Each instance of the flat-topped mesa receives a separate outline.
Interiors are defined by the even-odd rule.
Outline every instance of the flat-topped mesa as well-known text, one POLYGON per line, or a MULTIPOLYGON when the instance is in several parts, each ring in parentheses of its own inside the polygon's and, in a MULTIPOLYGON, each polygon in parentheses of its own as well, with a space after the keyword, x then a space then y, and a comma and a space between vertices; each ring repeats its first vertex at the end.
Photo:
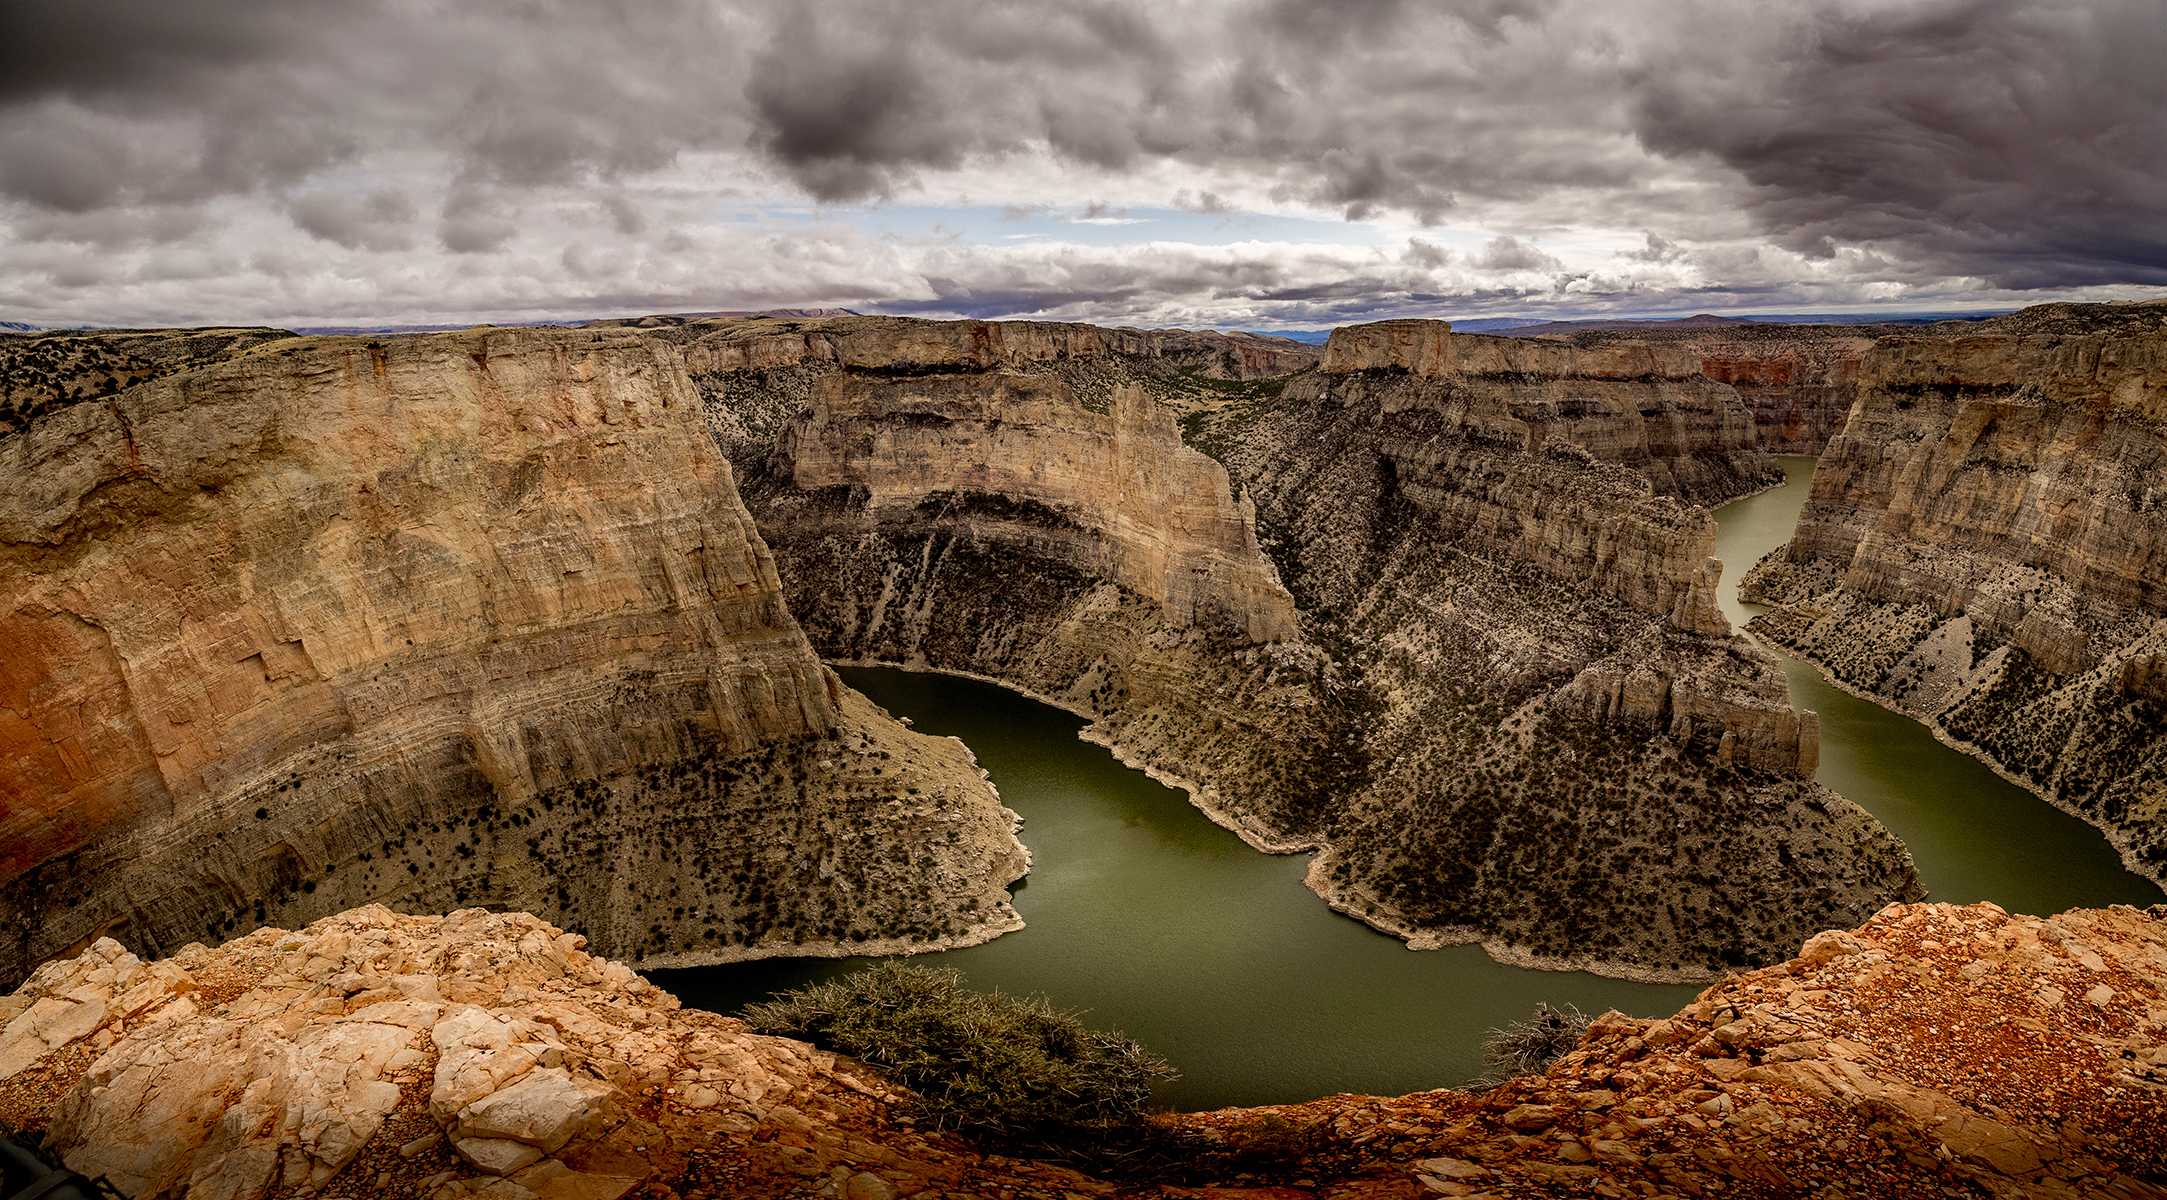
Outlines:
POLYGON ((1456 373, 1450 322, 1436 320, 1400 319, 1337 327, 1330 333, 1318 369, 1325 374, 1343 374, 1361 371, 1399 371, 1422 377, 1438 377, 1456 373))
POLYGON ((2155 797, 2167 793, 2167 708, 2150 684, 2150 666, 2167 642, 2167 332, 2152 331, 1885 338, 1866 355, 1851 423, 1823 454, 1793 541, 1746 580, 1752 596, 1780 606, 1762 621, 1769 635, 1813 658, 1847 687, 1918 716, 2035 792, 2103 827, 2134 871, 2167 879, 2167 826, 2155 797))
MULTIPOLYGON (((428 911, 475 899, 548 911, 625 956, 753 956, 802 938, 832 946, 864 925, 931 938, 969 903, 968 925, 1013 927, 1001 887, 1024 869, 1007 815, 961 747, 894 728, 820 665, 785 606, 775 568, 699 418, 698 400, 670 346, 622 334, 492 330, 385 341, 295 339, 50 415, 0 444, 0 793, 13 798, 0 826, 0 978, 108 929, 144 951, 377 899, 428 911), (935 849, 941 897, 920 911, 892 891, 806 885, 820 863, 772 862, 775 824, 817 819, 858 781, 853 758, 870 739, 906 742, 914 781, 964 814, 968 837, 935 849), (798 903, 844 902, 801 932, 798 903), (807 781, 791 774, 801 757, 829 768, 807 781)), ((933 817, 874 804, 872 837, 935 842, 933 817)), ((828 847, 848 859, 855 835, 828 847)))
POLYGON ((1177 628, 1219 615, 1255 643, 1282 640, 1296 635, 1294 604, 1256 543, 1253 505, 1233 496, 1225 468, 1183 444, 1171 414, 1133 386, 1116 387, 1109 413, 1092 413, 1057 379, 996 373, 895 378, 834 376, 823 383, 811 408, 788 427, 775 446, 769 473, 803 491, 862 489, 877 521, 881 510, 920 510, 932 520, 953 516, 988 524, 1008 507, 1044 506, 1055 518, 1033 529, 1029 547, 1158 602, 1177 628))
POLYGON ((672 333, 682 340, 688 369, 696 374, 782 368, 803 362, 826 363, 848 370, 882 372, 981 371, 1077 359, 1101 359, 1116 356, 1174 360, 1209 377, 1241 381, 1289 373, 1318 361, 1318 348, 1286 339, 1244 333, 1116 328, 1053 322, 932 321, 887 317, 840 317, 815 320, 701 322, 672 333))

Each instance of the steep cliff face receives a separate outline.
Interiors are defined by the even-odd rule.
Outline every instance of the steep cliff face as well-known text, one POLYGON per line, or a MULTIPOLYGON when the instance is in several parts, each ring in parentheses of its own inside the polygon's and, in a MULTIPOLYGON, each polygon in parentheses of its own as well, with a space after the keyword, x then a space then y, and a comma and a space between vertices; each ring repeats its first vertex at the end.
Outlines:
POLYGON ((1342 1095, 1296 1104, 1153 1117, 1161 1161, 1116 1183, 945 1136, 908 1117, 910 1094, 865 1064, 692 1009, 531 915, 463 910, 438 919, 367 908, 146 964, 108 940, 44 969, 0 1005, 0 1116, 49 1142, 79 1172, 106 1173, 130 1195, 232 1200, 305 1193, 443 1200, 602 1200, 670 1194, 767 1200, 820 1196, 1001 1200, 1022 1196, 1399 1200, 1435 1195, 1658 1195, 2091 1197, 2148 1200, 2167 1155, 2167 1007, 2167 908, 2072 911, 2044 921, 1985 906, 1893 905, 1856 930, 1817 933, 1787 963, 1728 976, 1667 1020, 1603 1013, 1556 1063, 1480 1094, 1441 1088, 1396 1098, 1342 1095))
MULTIPOLYGON (((1640 977, 1690 977, 1706 963, 1756 960, 1810 923, 1855 919, 1889 899, 1918 894, 1908 856, 1870 816, 1811 783, 1819 734, 1810 714, 1794 713, 1774 660, 1733 638, 1713 604, 1712 522, 1661 494, 1647 475, 1599 458, 1622 443, 1615 424, 1543 426, 1549 377, 1531 370, 1533 400, 1511 401, 1503 365, 1539 366, 1542 356, 1490 357, 1489 338, 1443 354, 1444 330, 1401 329, 1345 331, 1321 369, 1207 435, 1256 495, 1260 529, 1316 641, 1357 664, 1371 711, 1356 724, 1362 785, 1340 812, 1310 883, 1343 909, 1427 945, 1481 935, 1494 953, 1514 961, 1560 960, 1640 977)), ((1596 359, 1595 394, 1616 378, 1645 378, 1626 350, 1596 359)), ((1703 428, 1737 428, 1744 420, 1733 399, 1729 414, 1703 428)))
POLYGON ((1246 333, 1222 334, 1181 330, 1144 330, 1049 322, 930 321, 887 317, 839 317, 814 320, 729 320, 699 323, 671 335, 684 346, 687 366, 694 374, 780 368, 804 361, 825 362, 850 370, 984 370, 1074 359, 1131 358, 1162 361, 1170 367, 1219 379, 1246 380, 1290 373, 1318 360, 1318 348, 1289 340, 1246 333))
POLYGON ((1293 602, 1256 542, 1253 505, 1232 493, 1224 467, 1184 445, 1171 415, 1133 386, 1117 387, 1104 414, 1086 409, 1059 376, 990 372, 896 376, 852 371, 823 381, 811 406, 785 428, 749 496, 801 621, 822 655, 852 661, 901 663, 996 678, 1098 719, 1086 736, 1185 783, 1259 845, 1297 847, 1314 821, 1294 813, 1326 788, 1325 769, 1283 734, 1317 726, 1312 682, 1321 658, 1301 641, 1293 602), (1247 799, 1217 803, 1219 789, 1247 799))
POLYGON ((998 374, 937 376, 891 381, 836 376, 825 383, 810 410, 789 426, 776 444, 769 474, 799 492, 841 488, 863 493, 870 518, 877 523, 884 512, 957 505, 967 511, 976 497, 1051 510, 1056 535, 1067 533, 1072 546, 1059 557, 1084 574, 1105 578, 1156 603, 1178 628, 1216 619, 1230 623, 1254 643, 1283 640, 1296 634, 1292 601, 1257 548, 1252 507, 1232 496, 1224 467, 1182 444, 1173 416, 1134 387, 1118 388, 1108 414, 1090 413, 1060 381, 998 374))
POLYGON ((1867 817, 1809 784, 1818 733, 1790 709, 1773 662, 1733 641, 1713 601, 1712 522, 1662 488, 1752 490, 1765 463, 1737 400, 1684 368, 1644 355, 1458 341, 1441 322, 1395 322, 1336 334, 1320 370, 1253 386, 1183 418, 1198 443, 1224 459, 1267 507, 1258 541, 1247 505, 1138 392, 1116 384, 1105 414, 1084 406, 1058 372, 910 372, 892 360, 827 376, 747 492, 800 618, 823 655, 976 673, 1034 692, 1094 720, 1086 736, 1188 788, 1201 807, 1263 849, 1333 848, 1312 884, 1371 921, 1427 944, 1485 939, 1497 954, 1669 977, 1773 952, 1805 922, 1850 919, 1912 889, 1908 857, 1867 817), (1750 890, 1771 885, 1809 897, 1741 921, 1686 909, 1653 924, 1616 915, 1656 907, 1689 868, 1670 847, 1681 816, 1695 831, 1693 880, 1744 910, 1750 890), (1292 609, 1275 572, 1298 574, 1292 609), (1148 570, 1124 566, 1140 544, 1148 570))
POLYGON ((1779 474, 1758 443, 1754 423, 1733 390, 1702 375, 1700 357, 1682 348, 1627 341, 1580 346, 1541 340, 1454 334, 1445 322, 1405 320, 1335 329, 1319 368, 1324 375, 1406 374, 1416 386, 1393 386, 1383 404, 1420 435, 1446 425, 1490 447, 1536 451, 1548 446, 1573 446, 1603 462, 1625 465, 1643 476, 1658 494, 1697 504, 1712 504, 1768 486, 1779 474))
POLYGON ((146 950, 378 898, 431 911, 471 899, 548 911, 625 956, 746 956, 806 940, 832 949, 868 938, 918 943, 1015 926, 1001 887, 1024 869, 1011 821, 960 746, 901 731, 820 667, 785 607, 773 565, 699 420, 697 398, 669 348, 622 335, 483 331, 376 343, 334 338, 287 342, 50 415, 0 443, 0 635, 12 649, 0 666, 0 879, 7 927, 0 975, 107 930, 146 950), (924 848, 931 869, 889 888, 888 843, 924 848), (909 766, 883 775, 890 746, 909 766))
POLYGON ((1818 455, 1843 428, 1855 398, 1859 366, 1874 337, 1831 333, 1823 336, 1778 339, 1728 340, 1708 337, 1696 341, 1702 375, 1734 388, 1754 418, 1763 448, 1773 454, 1818 455))
POLYGON ((1749 578, 1750 597, 1780 606, 1759 621, 1771 636, 1817 660, 1844 686, 1918 716, 2024 785, 2105 829, 2133 870, 2167 879, 2167 716, 2152 668, 2167 645, 2167 434, 2167 333, 2151 332, 1884 338, 1866 357, 1853 421, 1823 456, 1794 541, 1749 578))

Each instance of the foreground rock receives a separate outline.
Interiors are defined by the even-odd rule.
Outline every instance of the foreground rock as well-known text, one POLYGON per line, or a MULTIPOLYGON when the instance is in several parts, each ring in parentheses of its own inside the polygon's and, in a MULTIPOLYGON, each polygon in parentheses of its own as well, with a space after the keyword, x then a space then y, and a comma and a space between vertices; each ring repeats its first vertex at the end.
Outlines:
POLYGON ((2152 1200, 2167 1193, 2167 909, 2082 911, 2043 921, 1985 906, 1895 905, 1858 930, 1818 934, 1792 962, 1727 978, 1668 1021, 1605 1014, 1552 1069, 1481 1094, 1443 1091, 1157 1118, 1195 1161, 1161 1168, 1185 1182, 1107 1181, 915 1131, 899 1105, 906 1095, 861 1064, 691 1010, 534 917, 467 910, 436 919, 369 908, 145 965, 108 940, 42 969, 0 1008, 0 1117, 48 1136, 76 1170, 106 1174, 130 1196, 241 1200, 271 1195, 590 1200, 634 1195, 709 1200, 1163 1196, 1223 1200, 1469 1196, 2053 1197, 2152 1200))
POLYGON ((773 563, 700 419, 699 399, 670 346, 624 333, 487 330, 406 339, 292 338, 42 415, 0 445, 0 792, 12 798, 0 821, 0 980, 108 932, 152 951, 380 901, 426 912, 482 901, 559 916, 626 958, 694 962, 775 952, 948 944, 1017 927, 1003 888, 1027 866, 1008 813, 960 744, 904 731, 823 669, 785 606, 773 563), (914 848, 917 862, 896 866, 893 847, 914 848))

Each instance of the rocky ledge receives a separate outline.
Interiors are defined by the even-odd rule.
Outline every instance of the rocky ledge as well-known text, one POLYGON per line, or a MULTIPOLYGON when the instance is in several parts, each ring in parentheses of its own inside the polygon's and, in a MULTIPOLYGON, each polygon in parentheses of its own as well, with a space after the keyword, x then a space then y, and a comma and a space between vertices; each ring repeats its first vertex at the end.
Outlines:
POLYGON ((642 1196, 967 1200, 1096 1196, 1287 1200, 1468 1196, 2167 1197, 2167 909, 2075 911, 2047 921, 1975 905, 1892 905, 1857 931, 1819 933, 1789 963, 1727 977, 1667 1021, 1604 1014, 1544 1075, 1517 1078, 1487 1093, 1442 1090, 1395 1098, 1337 1096, 1304 1104, 1154 1118, 1203 1153, 1247 1154, 1243 1179, 1113 1183, 915 1129, 902 1090, 862 1064, 694 1010, 533 916, 465 910, 443 917, 407 917, 374 906, 145 964, 109 940, 39 970, 0 1010, 0 1116, 129 1195, 234 1199, 294 1195, 579 1200, 642 1196))

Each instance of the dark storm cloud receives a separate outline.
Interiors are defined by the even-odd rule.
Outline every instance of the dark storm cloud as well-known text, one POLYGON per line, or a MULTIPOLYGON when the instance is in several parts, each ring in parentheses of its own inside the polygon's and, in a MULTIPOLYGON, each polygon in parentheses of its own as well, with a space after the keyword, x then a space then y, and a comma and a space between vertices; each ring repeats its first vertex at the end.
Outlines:
POLYGON ((2167 74, 2159 60, 2167 41, 2167 7, 2154 0, 1935 0, 1871 10, 1819 3, 1788 19, 1758 16, 1721 23, 1746 51, 1744 62, 1714 66, 1684 61, 1692 46, 1651 64, 1634 84, 1636 128, 1649 147, 1668 155, 1704 155, 1737 171, 1750 188, 1743 199, 1761 225, 1787 247, 1823 258, 1837 245, 1872 242, 1929 270, 1978 275, 2017 288, 2103 282, 2167 282, 2167 74))
MULTIPOLYGON (((1331 306, 1363 285, 1408 298, 1492 288, 1491 276, 1630 290, 1660 277, 1747 294, 1794 276, 1928 285, 1971 277, 2014 288, 2167 280, 2167 75, 2152 61, 2167 42, 2167 7, 2154 0, 1483 0, 1246 0, 1168 5, 1150 0, 505 0, 0 0, 0 253, 0 286, 95 289, 127 273, 97 254, 172 249, 128 267, 144 279, 218 278, 237 293, 323 269, 303 251, 348 253, 340 278, 391 289, 435 271, 482 280, 471 255, 560 263, 580 279, 604 279, 634 263, 667 275, 716 219, 702 177, 774 199, 779 188, 828 204, 898 199, 956 178, 997 190, 1011 168, 1055 190, 976 196, 1019 213, 1071 211, 1088 199, 1224 214, 1267 198, 1361 220, 1393 217, 1481 232, 1448 254, 1441 239, 1380 252, 1383 272, 1209 261, 1163 270, 1147 255, 1080 260, 987 256, 867 279, 864 292, 931 306, 1050 305, 1068 288, 1102 306, 1172 304, 1177 293, 1237 303, 1331 306), (1615 279, 1595 279, 1548 235, 1567 227, 1630 237, 1615 279), (247 270, 223 277, 213 234, 253 249, 247 270), (577 245, 524 246, 528 230, 578 228, 577 245)), ((845 250, 784 241, 764 271, 816 271, 834 296, 845 250)))

